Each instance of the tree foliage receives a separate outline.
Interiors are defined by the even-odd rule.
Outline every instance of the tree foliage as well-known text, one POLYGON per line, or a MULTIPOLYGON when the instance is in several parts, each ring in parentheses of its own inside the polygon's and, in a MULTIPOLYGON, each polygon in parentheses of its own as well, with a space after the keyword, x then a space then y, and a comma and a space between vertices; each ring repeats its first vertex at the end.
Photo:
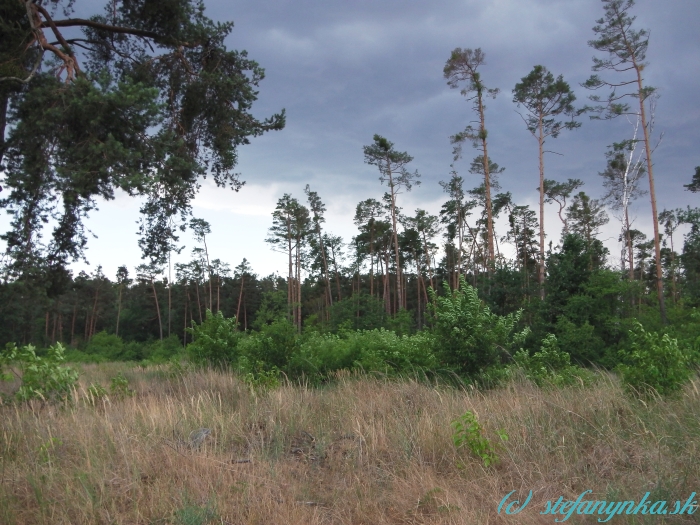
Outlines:
POLYGON ((117 190, 144 197, 142 230, 144 255, 161 261, 176 239, 170 220, 176 215, 187 215, 202 178, 211 175, 218 186, 239 189, 242 184, 234 170, 238 147, 269 130, 281 129, 285 122, 284 111, 261 121, 250 114, 264 70, 243 51, 229 51, 223 43, 233 23, 215 23, 204 15, 204 2, 197 0, 109 0, 104 14, 87 19, 53 19, 47 8, 60 9, 69 17, 73 2, 68 0, 26 1, 23 9, 4 7, 3 23, 12 27, 0 50, 1 74, 7 75, 0 84, 0 112, 4 117, 0 134, 5 140, 0 151, 0 163, 5 171, 4 184, 9 191, 0 205, 12 214, 11 230, 3 235, 16 276, 27 275, 34 267, 58 281, 69 261, 83 257, 87 239, 83 221, 99 199, 113 199, 117 190), (63 37, 64 27, 81 29, 81 38, 63 37), (53 227, 49 241, 42 241, 44 228, 53 227), (45 53, 53 55, 53 61, 41 61, 45 53), (58 40, 50 43, 47 32, 58 40))

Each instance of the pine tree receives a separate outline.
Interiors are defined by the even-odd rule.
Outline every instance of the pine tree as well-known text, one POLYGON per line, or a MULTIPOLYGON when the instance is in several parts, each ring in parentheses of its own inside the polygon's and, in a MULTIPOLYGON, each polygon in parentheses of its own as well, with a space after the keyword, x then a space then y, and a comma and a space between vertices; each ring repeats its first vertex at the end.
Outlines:
POLYGON ((593 30, 597 38, 588 42, 591 47, 608 55, 605 59, 593 57, 593 71, 611 71, 619 75, 625 75, 621 80, 604 80, 595 73, 583 85, 590 89, 611 88, 607 100, 598 95, 592 95, 590 99, 599 104, 595 109, 606 118, 614 118, 621 115, 634 115, 640 119, 642 129, 653 221, 657 290, 661 318, 663 323, 667 322, 665 303, 659 226, 653 170, 652 151, 650 136, 652 119, 648 118, 646 104, 651 102, 656 89, 645 84, 643 73, 647 68, 646 56, 649 40, 649 31, 645 29, 635 30, 633 26, 636 17, 630 16, 629 11, 634 5, 634 0, 603 0, 605 15, 597 23, 593 30), (628 96, 637 100, 638 109, 632 112, 625 100, 628 96), (631 91, 618 92, 627 89, 631 91))
POLYGON ((366 164, 377 166, 380 172, 380 180, 382 184, 386 182, 389 188, 389 202, 392 233, 395 255, 397 300, 399 309, 405 308, 401 273, 400 250, 398 239, 397 219, 398 215, 396 200, 402 189, 410 191, 413 185, 420 184, 418 171, 411 173, 405 167, 414 159, 408 153, 396 151, 392 142, 375 133, 373 145, 363 147, 366 164))
POLYGON ((544 169, 544 144, 549 137, 557 138, 561 131, 567 129, 574 129, 582 125, 574 121, 575 117, 581 114, 583 110, 576 110, 573 105, 576 97, 560 74, 557 78, 543 66, 538 65, 516 85, 513 91, 513 101, 527 110, 526 115, 521 115, 529 131, 538 143, 539 173, 539 242, 540 246, 539 271, 539 279, 542 297, 544 297, 545 261, 545 245, 544 204, 546 199, 544 169), (565 122, 556 120, 561 115, 569 116, 570 120, 565 122))
POLYGON ((455 48, 445 66, 443 72, 448 84, 452 88, 458 88, 464 81, 466 85, 460 93, 473 103, 473 110, 477 113, 479 121, 478 130, 469 124, 465 130, 451 137, 451 141, 455 146, 454 156, 456 161, 461 155, 461 145, 466 140, 471 140, 474 146, 481 151, 482 173, 484 177, 485 199, 485 206, 487 218, 486 230, 487 234, 488 260, 492 268, 495 258, 491 193, 491 179, 487 140, 488 134, 485 122, 485 112, 484 97, 496 97, 500 90, 493 88, 487 88, 481 80, 481 74, 477 70, 485 61, 485 56, 480 47, 474 50, 468 49, 455 48))

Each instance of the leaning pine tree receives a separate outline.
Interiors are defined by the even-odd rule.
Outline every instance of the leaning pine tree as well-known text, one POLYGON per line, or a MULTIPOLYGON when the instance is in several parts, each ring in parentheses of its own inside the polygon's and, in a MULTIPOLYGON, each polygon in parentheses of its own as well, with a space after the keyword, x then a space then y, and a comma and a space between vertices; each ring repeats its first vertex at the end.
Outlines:
POLYGON ((595 90, 607 87, 611 90, 606 100, 596 94, 589 98, 599 104, 596 109, 608 119, 623 115, 633 115, 640 120, 643 132, 643 139, 653 220, 657 291, 662 322, 666 323, 666 316, 658 216, 653 172, 652 153, 650 138, 651 119, 647 116, 647 104, 651 102, 650 96, 655 93, 655 88, 645 85, 643 74, 649 64, 645 61, 649 38, 649 31, 644 29, 636 30, 632 27, 636 17, 630 16, 629 11, 634 5, 634 0, 603 0, 605 14, 593 29, 598 38, 588 42, 591 47, 608 55, 605 59, 594 58, 593 72, 612 71, 624 77, 614 81, 601 79, 596 73, 585 82, 584 87, 595 90), (624 100, 629 97, 637 99, 638 107, 635 111, 624 100), (629 92, 619 92, 629 87, 629 92))

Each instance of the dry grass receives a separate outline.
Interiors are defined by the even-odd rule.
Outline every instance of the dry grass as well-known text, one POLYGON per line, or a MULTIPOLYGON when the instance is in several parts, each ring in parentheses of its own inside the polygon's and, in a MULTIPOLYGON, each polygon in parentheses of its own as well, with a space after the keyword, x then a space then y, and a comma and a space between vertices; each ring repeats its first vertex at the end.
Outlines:
MULTIPOLYGON (((289 385, 267 392, 255 392, 233 375, 212 371, 192 372, 178 378, 168 378, 163 369, 131 369, 119 364, 85 366, 72 408, 36 405, 0 405, 0 524, 202 524, 206 523, 373 524, 444 523, 463 524, 554 523, 554 516, 539 516, 545 501, 562 496, 573 499, 588 488, 599 499, 638 499, 649 490, 653 499, 684 499, 699 486, 700 472, 697 451, 700 438, 698 378, 676 400, 659 400, 648 406, 628 399, 613 379, 606 377, 588 389, 541 390, 523 382, 483 394, 421 384, 346 376, 322 390, 289 385), (511 436, 496 468, 486 468, 466 450, 454 450, 450 421, 468 410, 475 411, 486 430, 504 429, 511 436), (121 370, 135 391, 134 397, 101 399, 92 404, 86 388, 94 381, 105 385, 121 370), (512 490, 535 491, 529 508, 512 518, 496 513, 501 497, 512 490), (189 436, 202 427, 212 430, 199 446, 193 446, 189 436)), ((573 516, 568 523, 596 523, 593 517, 573 516)), ((634 523, 632 516, 616 516, 611 523, 634 523)), ((693 522, 696 516, 687 516, 675 522, 693 522)))

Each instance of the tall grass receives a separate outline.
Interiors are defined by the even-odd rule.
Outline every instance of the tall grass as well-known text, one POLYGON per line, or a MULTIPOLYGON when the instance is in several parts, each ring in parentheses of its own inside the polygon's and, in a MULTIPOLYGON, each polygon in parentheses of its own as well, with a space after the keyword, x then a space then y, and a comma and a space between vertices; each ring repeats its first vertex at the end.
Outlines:
MULTIPOLYGON (((648 490, 654 499, 683 500, 700 486, 700 464, 697 460, 700 440, 700 380, 695 377, 678 398, 644 403, 625 396, 614 377, 604 375, 594 386, 542 390, 524 381, 514 381, 505 388, 486 392, 445 387, 409 380, 396 381, 341 373, 333 384, 320 388, 287 384, 272 390, 255 390, 231 374, 215 371, 191 371, 173 377, 165 367, 129 368, 124 364, 85 365, 72 405, 62 408, 37 402, 0 406, 0 524, 169 524, 240 523, 262 524, 553 523, 554 516, 539 516, 545 501, 560 497, 574 499, 587 488, 595 491, 589 498, 638 500, 648 490), (470 409, 495 440, 495 429, 504 428, 510 437, 496 467, 485 468, 481 460, 454 446, 450 422, 470 409), (498 503, 507 492, 535 492, 527 510, 511 518, 497 514, 498 503), (91 396, 90 383, 106 385, 120 371, 129 380, 134 396, 91 396), (203 427, 212 432, 196 447, 189 437, 203 427)), ((569 523, 597 523, 594 517, 573 516, 569 523)), ((613 523, 636 523, 634 516, 616 516, 613 523)))

